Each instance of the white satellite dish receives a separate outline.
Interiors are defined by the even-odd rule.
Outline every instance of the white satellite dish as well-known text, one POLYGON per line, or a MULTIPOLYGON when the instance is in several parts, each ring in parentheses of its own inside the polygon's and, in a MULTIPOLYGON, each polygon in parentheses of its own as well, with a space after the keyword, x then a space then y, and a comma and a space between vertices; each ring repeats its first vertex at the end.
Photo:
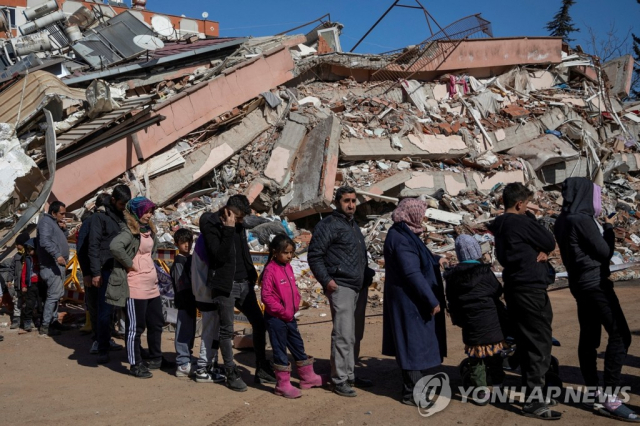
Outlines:
POLYGON ((207 13, 206 11, 202 13, 202 18, 204 19, 208 18, 209 15, 208 12, 207 13))
POLYGON ((156 50, 164 47, 163 41, 156 37, 149 35, 138 35, 133 38, 134 44, 148 51, 156 50))
POLYGON ((173 25, 169 19, 163 16, 159 15, 154 15, 151 20, 151 25, 154 30, 160 35, 165 37, 169 37, 174 35, 174 30, 173 25))

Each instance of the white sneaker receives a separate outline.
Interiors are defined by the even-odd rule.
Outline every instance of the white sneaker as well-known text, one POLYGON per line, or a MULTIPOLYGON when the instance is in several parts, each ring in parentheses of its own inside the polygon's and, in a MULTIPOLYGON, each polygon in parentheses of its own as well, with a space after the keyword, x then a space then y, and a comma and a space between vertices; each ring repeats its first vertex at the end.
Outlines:
POLYGON ((190 363, 182 365, 177 366, 175 376, 178 377, 192 377, 195 373, 196 372, 192 370, 192 367, 190 363))
POLYGON ((94 355, 99 353, 98 350, 98 342, 96 341, 95 340, 92 344, 90 351, 90 354, 94 354, 94 355))

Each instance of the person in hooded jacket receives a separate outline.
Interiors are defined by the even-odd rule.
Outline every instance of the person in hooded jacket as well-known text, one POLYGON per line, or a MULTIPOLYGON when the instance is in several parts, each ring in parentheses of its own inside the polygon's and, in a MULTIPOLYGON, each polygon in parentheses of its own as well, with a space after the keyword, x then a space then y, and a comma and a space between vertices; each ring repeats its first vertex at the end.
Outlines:
POLYGON ((556 246, 553 234, 536 221, 535 216, 526 209, 534 194, 521 183, 507 184, 503 192, 504 213, 487 226, 495 237, 496 256, 503 268, 504 293, 510 322, 516 339, 522 374, 522 383, 526 388, 526 401, 523 407, 523 415, 543 420, 553 420, 561 418, 563 414, 548 407, 557 405, 557 401, 544 394, 545 388, 545 376, 550 367, 552 343, 552 326, 553 312, 546 288, 555 280, 547 261, 548 255, 556 246))
POLYGON ((13 300, 13 317, 10 329, 16 329, 20 327, 21 319, 21 309, 25 301, 24 295, 22 293, 20 285, 20 278, 23 266, 25 255, 25 244, 30 238, 29 234, 25 232, 21 232, 15 239, 16 253, 11 260, 11 264, 9 269, 9 273, 7 279, 7 288, 13 300))
MULTIPOLYGON (((482 250, 475 238, 469 235, 460 235, 455 242, 455 250, 459 262, 456 266, 445 271, 447 307, 453 324, 462 328, 462 336, 466 354, 469 358, 471 386, 481 388, 488 386, 487 376, 491 377, 494 388, 502 385, 505 376, 502 364, 503 360, 500 354, 504 341, 503 326, 506 322, 506 309, 500 298, 503 292, 502 286, 491 269, 491 265, 481 262, 482 250)), ((489 401, 489 394, 482 388, 472 402, 485 406, 489 401)))
POLYGON ((615 249, 615 237, 613 229, 615 216, 605 217, 602 226, 597 219, 602 212, 601 187, 584 178, 567 178, 562 186, 563 203, 562 212, 556 221, 554 231, 559 244, 562 258, 568 273, 570 291, 576 300, 580 327, 578 354, 581 372, 588 390, 584 403, 592 406, 594 401, 601 402, 606 414, 622 420, 640 422, 640 417, 620 401, 616 394, 620 381, 621 370, 631 341, 631 333, 618 299, 615 293, 613 283, 609 278, 610 272, 609 265, 615 249), (600 345, 602 326, 606 330, 608 337, 604 365, 604 391, 599 390, 600 383, 597 370, 597 350, 600 345))
POLYGON ((409 405, 418 405, 419 401, 415 401, 413 391, 418 381, 427 374, 427 370, 440 365, 447 352, 446 332, 444 308, 445 299, 440 267, 446 265, 446 259, 431 253, 419 236, 423 231, 422 222, 427 206, 426 202, 408 198, 401 201, 392 216, 394 224, 388 232, 384 247, 385 271, 386 275, 383 320, 382 354, 395 357, 398 364, 402 371, 403 386, 402 393, 402 403, 409 405))

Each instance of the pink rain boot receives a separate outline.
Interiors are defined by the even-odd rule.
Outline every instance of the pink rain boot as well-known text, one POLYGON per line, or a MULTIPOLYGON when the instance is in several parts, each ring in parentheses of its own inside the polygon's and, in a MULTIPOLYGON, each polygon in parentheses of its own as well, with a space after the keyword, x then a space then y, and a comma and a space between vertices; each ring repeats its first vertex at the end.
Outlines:
POLYGON ((321 375, 316 374, 313 367, 314 359, 313 357, 309 356, 307 360, 299 361, 296 362, 300 379, 300 385, 301 389, 309 389, 315 387, 320 387, 328 381, 328 377, 321 375))
POLYGON ((284 396, 286 398, 292 399, 301 397, 301 391, 291 385, 290 380, 291 365, 283 366, 274 364, 274 372, 276 377, 277 383, 274 391, 276 395, 284 396))

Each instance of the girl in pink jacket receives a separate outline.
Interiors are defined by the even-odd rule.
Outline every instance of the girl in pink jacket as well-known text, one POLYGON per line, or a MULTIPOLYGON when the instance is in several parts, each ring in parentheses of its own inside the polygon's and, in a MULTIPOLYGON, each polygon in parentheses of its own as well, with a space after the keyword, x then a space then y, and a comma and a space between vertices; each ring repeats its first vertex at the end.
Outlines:
POLYGON ((294 242, 285 235, 276 235, 269 246, 269 258, 261 277, 262 288, 261 295, 265 308, 265 317, 273 351, 274 366, 277 382, 275 389, 275 394, 290 398, 297 398, 301 396, 301 392, 290 384, 291 367, 287 354, 288 347, 296 363, 300 379, 300 388, 305 389, 322 386, 325 380, 314 372, 313 366, 314 358, 306 355, 303 342, 294 315, 298 310, 301 299, 290 263, 294 254, 295 246, 294 242))

